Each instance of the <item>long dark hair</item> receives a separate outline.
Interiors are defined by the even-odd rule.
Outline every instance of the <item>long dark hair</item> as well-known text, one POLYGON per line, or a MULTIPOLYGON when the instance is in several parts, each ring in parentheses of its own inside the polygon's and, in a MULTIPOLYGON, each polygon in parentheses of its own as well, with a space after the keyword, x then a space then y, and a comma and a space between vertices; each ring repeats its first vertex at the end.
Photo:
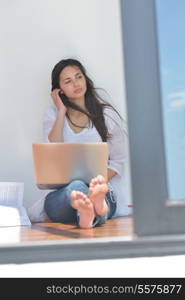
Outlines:
MULTIPOLYGON (((92 123, 92 127, 94 125, 101 137, 103 142, 106 142, 111 136, 108 131, 108 129, 106 125, 103 111, 105 107, 109 107, 113 109, 119 116, 122 119, 120 115, 114 107, 108 103, 103 100, 98 94, 91 79, 87 76, 86 71, 82 64, 78 60, 72 59, 65 59, 58 62, 55 66, 51 74, 52 88, 51 90, 58 89, 60 88, 59 83, 59 77, 61 72, 65 67, 70 66, 76 66, 80 69, 86 80, 87 89, 85 95, 85 106, 87 111, 83 109, 68 99, 65 99, 64 105, 81 112, 88 116, 92 123)), ((77 127, 81 127, 72 122, 67 112, 66 115, 72 124, 77 127)), ((59 93, 59 95, 62 100, 62 94, 59 93)))

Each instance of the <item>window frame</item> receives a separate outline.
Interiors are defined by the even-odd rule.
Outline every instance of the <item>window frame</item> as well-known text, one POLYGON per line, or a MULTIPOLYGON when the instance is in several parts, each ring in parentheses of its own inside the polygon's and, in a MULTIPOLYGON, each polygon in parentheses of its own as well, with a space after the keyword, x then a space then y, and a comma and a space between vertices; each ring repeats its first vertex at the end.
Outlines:
POLYGON ((0 245, 0 264, 63 261, 120 258, 183 254, 185 253, 185 237, 183 229, 185 210, 184 202, 167 202, 167 191, 165 167, 164 144, 164 140, 162 132, 162 125, 159 66, 155 14, 155 0, 119 0, 122 26, 125 77, 126 83, 130 160, 132 193, 133 201, 134 235, 129 237, 118 237, 82 239, 75 240, 57 241, 27 242, 16 244, 4 244, 0 245), (150 127, 150 131, 146 130, 150 127))
POLYGON ((157 38, 156 5, 155 0, 124 0, 121 1, 122 21, 122 28, 124 44, 126 86, 127 100, 128 119, 131 166, 132 189, 134 209, 134 221, 135 233, 140 236, 147 235, 174 234, 179 234, 184 233, 185 205, 185 200, 170 201, 168 198, 167 179, 165 160, 162 114, 162 106, 160 82, 158 39, 157 38))

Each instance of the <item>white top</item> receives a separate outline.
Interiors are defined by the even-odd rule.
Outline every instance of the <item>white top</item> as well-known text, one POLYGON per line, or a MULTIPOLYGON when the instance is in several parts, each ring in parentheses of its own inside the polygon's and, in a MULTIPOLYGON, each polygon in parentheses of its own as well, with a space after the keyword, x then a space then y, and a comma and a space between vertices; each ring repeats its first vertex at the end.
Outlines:
MULTIPOLYGON (((117 208, 115 213, 113 217, 124 216, 131 214, 131 208, 128 207, 127 191, 125 173, 125 165, 128 157, 127 153, 126 140, 126 136, 122 128, 122 122, 118 115, 112 108, 106 107, 104 111, 105 120, 108 130, 112 137, 106 142, 108 143, 109 155, 108 168, 109 168, 117 172, 117 175, 112 178, 109 182, 112 187, 116 197, 117 201, 117 208)), ((64 142, 100 142, 102 141, 101 137, 95 127, 96 126, 84 128, 84 129, 78 133, 75 133, 70 127, 67 120, 67 118, 65 115, 63 133, 64 142)), ((57 109, 53 106, 44 112, 43 125, 44 141, 49 143, 48 135, 51 130, 56 119, 57 109)), ((33 205, 28 211, 29 216, 32 221, 44 221, 46 215, 44 211, 44 203, 45 197, 48 192, 48 189, 42 198, 33 205)))

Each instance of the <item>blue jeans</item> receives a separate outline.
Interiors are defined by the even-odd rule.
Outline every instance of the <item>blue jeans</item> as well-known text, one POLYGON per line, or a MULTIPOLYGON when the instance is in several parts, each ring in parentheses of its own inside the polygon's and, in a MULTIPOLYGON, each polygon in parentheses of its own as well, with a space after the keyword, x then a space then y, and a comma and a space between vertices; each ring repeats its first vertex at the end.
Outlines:
MULTIPOLYGON (((87 195, 88 193, 88 185, 80 180, 75 180, 67 184, 63 185, 58 189, 51 192, 46 196, 44 207, 46 213, 52 222, 59 222, 67 224, 79 224, 79 218, 78 211, 73 208, 70 203, 70 195, 73 190, 80 191, 87 195)), ((96 215, 93 223, 93 227, 103 224, 106 220, 111 218, 115 212, 116 208, 116 204, 115 197, 111 188, 109 190, 106 194, 105 199, 109 208, 108 213, 103 216, 96 215)))

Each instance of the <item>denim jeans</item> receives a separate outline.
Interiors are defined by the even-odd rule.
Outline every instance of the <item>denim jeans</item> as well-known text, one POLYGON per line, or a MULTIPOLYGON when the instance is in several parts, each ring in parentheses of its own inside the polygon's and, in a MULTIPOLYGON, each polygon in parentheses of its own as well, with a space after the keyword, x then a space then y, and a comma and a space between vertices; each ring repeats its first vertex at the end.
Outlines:
MULTIPOLYGON (((79 224, 79 216, 78 211, 73 208, 70 204, 70 195, 73 190, 80 191, 87 195, 88 193, 88 185, 80 180, 74 180, 67 184, 63 185, 58 189, 51 192, 46 196, 44 207, 46 213, 52 222, 59 222, 67 224, 79 224)), ((93 223, 93 227, 103 224, 106 220, 111 218, 115 212, 116 208, 116 202, 114 192, 109 185, 109 190, 106 194, 105 199, 109 209, 107 214, 103 216, 96 215, 93 223)))

